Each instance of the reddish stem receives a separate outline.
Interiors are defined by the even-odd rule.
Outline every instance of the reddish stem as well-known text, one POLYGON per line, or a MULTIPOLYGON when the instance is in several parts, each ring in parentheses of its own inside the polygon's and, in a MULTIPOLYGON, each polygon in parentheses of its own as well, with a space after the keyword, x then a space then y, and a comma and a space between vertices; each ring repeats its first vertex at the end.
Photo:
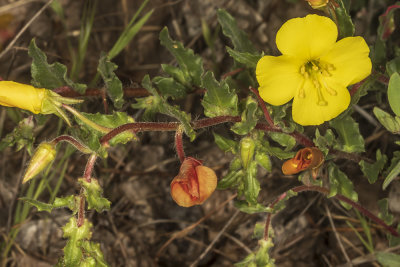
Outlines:
MULTIPOLYGON (((400 234, 392 227, 388 225, 382 220, 363 207, 358 203, 340 194, 333 196, 341 201, 345 202, 349 204, 360 212, 364 215, 383 227, 393 235, 393 236, 400 237, 400 234)), ((292 191, 294 192, 315 191, 327 195, 329 194, 329 190, 326 188, 318 186, 309 186, 304 185, 293 188, 292 191)), ((268 241, 268 232, 272 214, 269 213, 266 220, 264 232, 264 239, 268 241)), ((282 200, 286 196, 286 192, 281 195, 273 202, 271 203, 269 207, 273 208, 275 204, 282 200)))
POLYGON ((78 214, 77 224, 78 228, 82 226, 84 224, 85 214, 85 197, 82 192, 80 195, 80 200, 78 214))
POLYGON ((183 162, 185 158, 185 154, 183 148, 183 140, 182 136, 183 132, 183 128, 181 126, 176 130, 175 137, 175 144, 177 153, 181 163, 183 162))
MULTIPOLYGON (((178 122, 138 122, 134 123, 130 123, 122 125, 112 130, 101 138, 100 141, 101 144, 105 144, 114 137, 119 134, 125 131, 143 132, 144 131, 176 131, 181 124, 178 122)), ((221 117, 208 118, 195 121, 192 122, 193 129, 196 129, 213 126, 219 124, 227 122, 238 122, 241 120, 239 116, 219 116, 221 117)))
POLYGON ((91 181, 92 174, 95 163, 97 158, 96 154, 92 154, 89 158, 85 167, 85 168, 83 176, 85 178, 86 182, 90 183, 91 181))
POLYGON ((274 128, 277 128, 274 123, 271 117, 270 116, 265 103, 263 99, 260 96, 258 90, 252 87, 249 87, 249 90, 253 92, 256 96, 259 104, 264 114, 265 119, 266 119, 270 126, 274 128))
POLYGON ((57 145, 60 142, 67 142, 74 146, 77 149, 83 153, 87 153, 86 154, 91 152, 91 150, 80 142, 74 138, 70 136, 66 135, 61 135, 52 140, 51 142, 53 145, 57 145))
POLYGON ((244 70, 246 69, 244 68, 240 68, 236 69, 227 73, 226 72, 223 76, 222 74, 221 80, 227 79, 226 78, 237 74, 238 73, 239 73, 244 70))

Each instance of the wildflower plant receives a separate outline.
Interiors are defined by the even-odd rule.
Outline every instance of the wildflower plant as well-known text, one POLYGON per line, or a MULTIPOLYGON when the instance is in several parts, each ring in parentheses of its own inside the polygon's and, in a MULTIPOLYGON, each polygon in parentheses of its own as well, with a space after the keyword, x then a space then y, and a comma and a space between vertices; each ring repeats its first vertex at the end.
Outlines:
MULTIPOLYGON (((86 210, 107 211, 112 206, 93 170, 97 162, 108 157, 109 149, 140 140, 143 131, 163 131, 175 133, 175 148, 181 164, 170 184, 171 198, 182 208, 202 204, 219 191, 229 189, 236 192, 235 207, 242 212, 266 214, 261 233, 256 229, 259 247, 236 266, 274 266, 274 261, 269 254, 273 245, 270 223, 272 215, 285 207, 285 201, 304 191, 316 191, 330 198, 339 200, 344 208, 356 210, 380 227, 387 235, 391 244, 400 235, 383 201, 379 217, 361 206, 352 180, 335 160, 340 159, 358 163, 365 178, 372 184, 382 179, 384 191, 400 174, 400 156, 395 152, 389 167, 385 166, 388 158, 380 150, 376 151, 376 159, 372 160, 361 154, 365 151, 365 141, 359 130, 359 122, 352 115, 355 106, 363 95, 377 93, 369 90, 379 83, 383 88, 378 94, 386 97, 395 116, 384 110, 384 105, 373 109, 375 116, 388 131, 395 135, 400 133, 400 73, 399 55, 389 60, 381 54, 387 51, 379 48, 390 42, 394 12, 400 4, 389 7, 381 17, 376 44, 368 44, 362 36, 353 36, 354 26, 348 9, 341 0, 309 1, 310 6, 325 11, 324 15, 311 14, 304 17, 288 19, 276 33, 276 43, 281 55, 267 55, 256 49, 245 33, 227 11, 221 9, 216 12, 223 33, 233 44, 225 49, 234 62, 231 73, 221 76, 203 66, 203 58, 171 37, 167 28, 162 29, 159 36, 161 44, 175 57, 177 65, 162 64, 163 75, 154 77, 146 75, 140 85, 147 90, 147 96, 136 98, 131 107, 143 111, 141 119, 135 120, 121 108, 127 104, 122 83, 114 71, 118 68, 111 60, 122 50, 120 46, 102 54, 98 64, 95 82, 101 78, 107 96, 113 104, 114 111, 109 114, 81 112, 81 108, 86 104, 87 85, 75 82, 68 78, 66 67, 59 63, 50 64, 33 39, 30 46, 32 86, 10 81, 0 81, 0 105, 27 110, 30 115, 39 120, 51 113, 62 117, 67 124, 65 133, 38 145, 25 172, 23 183, 33 183, 38 175, 56 161, 61 143, 68 143, 88 159, 82 175, 75 180, 80 189, 76 194, 52 199, 50 203, 42 202, 32 197, 19 198, 42 211, 50 212, 54 209, 63 207, 71 210, 71 216, 63 229, 64 237, 67 241, 63 255, 57 266, 108 266, 99 245, 91 240, 93 223, 84 215, 86 210), (233 156, 228 168, 221 172, 212 169, 212 163, 184 153, 184 143, 194 141, 203 128, 209 128, 217 147, 233 156), (264 177, 257 176, 260 167, 270 173, 277 169, 287 175, 296 175, 303 184, 285 192, 269 203, 261 197, 264 177), (176 101, 200 90, 203 114, 188 114, 176 101), (213 126, 223 125, 229 128, 230 138, 213 130, 213 126), (163 114, 171 119, 164 121, 155 120, 155 114, 163 114)), ((3 139, 0 148, 17 144, 21 147, 32 147, 34 126, 22 120, 15 130, 3 139), (32 133, 22 143, 21 128, 32 133)), ((126 44, 151 15, 152 10, 134 25, 137 13, 128 26, 133 30, 125 32, 118 42, 126 44)), ((377 259, 382 263, 398 255, 382 251, 377 259)), ((393 49, 399 50, 398 44, 390 43, 393 49)))

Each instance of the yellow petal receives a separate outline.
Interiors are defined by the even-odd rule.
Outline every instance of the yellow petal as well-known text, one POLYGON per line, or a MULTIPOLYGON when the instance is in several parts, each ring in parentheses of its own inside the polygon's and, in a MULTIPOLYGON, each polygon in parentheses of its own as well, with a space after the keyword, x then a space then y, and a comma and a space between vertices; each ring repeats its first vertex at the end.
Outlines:
POLYGON ((318 104, 318 94, 316 89, 310 80, 306 80, 303 88, 305 97, 303 98, 296 96, 294 98, 292 109, 293 120, 299 124, 306 126, 307 125, 319 125, 336 117, 345 110, 346 110, 350 102, 350 95, 346 87, 332 81, 326 82, 327 85, 332 89, 336 91, 336 95, 329 94, 324 88, 320 90, 327 105, 323 106, 318 104))
POLYGON ((306 59, 315 59, 325 52, 331 49, 331 47, 336 41, 338 35, 338 31, 335 23, 330 19, 326 17, 313 14, 302 18, 297 18, 291 19, 282 25, 276 36, 276 43, 278 48, 282 54, 294 56, 306 59))
POLYGON ((40 112, 46 89, 39 89, 32 86, 18 83, 11 81, 0 81, 0 105, 19 108, 23 109, 28 110, 36 114, 40 112))
POLYGON ((286 103, 292 99, 302 82, 303 78, 299 71, 300 67, 304 62, 298 59, 284 55, 284 56, 275 57, 271 56, 265 56, 258 61, 256 69, 256 75, 259 85, 259 92, 262 99, 266 102, 273 105, 281 105, 286 103))
POLYGON ((334 65, 335 70, 331 71, 332 75, 332 79, 334 79, 338 82, 346 86, 356 83, 364 79, 371 73, 372 65, 369 56, 370 49, 362 37, 356 36, 358 37, 347 37, 337 42, 327 54, 321 56, 321 61, 329 63, 334 65))

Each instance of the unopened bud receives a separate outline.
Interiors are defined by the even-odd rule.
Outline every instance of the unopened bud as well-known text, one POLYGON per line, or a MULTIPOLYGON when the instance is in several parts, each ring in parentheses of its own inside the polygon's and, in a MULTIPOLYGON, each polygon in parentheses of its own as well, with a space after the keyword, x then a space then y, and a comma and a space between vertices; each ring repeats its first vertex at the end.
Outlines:
POLYGON ((317 9, 324 7, 328 4, 329 0, 306 0, 312 8, 317 9))
POLYGON ((29 164, 23 179, 22 183, 24 183, 35 177, 38 174, 54 160, 56 155, 56 151, 55 146, 50 143, 41 143, 38 147, 33 156, 29 164))
POLYGON ((243 167, 246 169, 248 165, 253 159, 254 154, 255 150, 255 144, 253 139, 249 137, 244 137, 240 142, 240 153, 243 167))

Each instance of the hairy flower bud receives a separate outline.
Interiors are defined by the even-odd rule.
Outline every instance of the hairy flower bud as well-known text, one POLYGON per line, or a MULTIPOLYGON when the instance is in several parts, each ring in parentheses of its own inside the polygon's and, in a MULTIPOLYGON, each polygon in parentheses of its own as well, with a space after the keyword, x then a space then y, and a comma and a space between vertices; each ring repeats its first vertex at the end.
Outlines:
POLYGON ((183 207, 189 207, 202 204, 215 190, 217 183, 217 178, 215 172, 211 169, 207 167, 202 165, 202 162, 196 159, 187 156, 184 160, 180 168, 179 174, 174 178, 170 185, 171 191, 171 195, 175 202, 179 205, 183 207))
MULTIPOLYGON (((298 151, 295 157, 291 159, 286 161, 282 166, 282 172, 287 175, 295 174, 304 170, 310 169, 313 171, 317 171, 324 161, 324 156, 322 152, 318 148, 314 147, 308 147, 298 151)), ((315 179, 314 175, 313 176, 315 179)))
POLYGON ((24 183, 35 177, 38 174, 54 160, 56 155, 56 150, 54 145, 50 143, 41 143, 38 147, 33 156, 29 164, 23 179, 22 183, 24 183))

